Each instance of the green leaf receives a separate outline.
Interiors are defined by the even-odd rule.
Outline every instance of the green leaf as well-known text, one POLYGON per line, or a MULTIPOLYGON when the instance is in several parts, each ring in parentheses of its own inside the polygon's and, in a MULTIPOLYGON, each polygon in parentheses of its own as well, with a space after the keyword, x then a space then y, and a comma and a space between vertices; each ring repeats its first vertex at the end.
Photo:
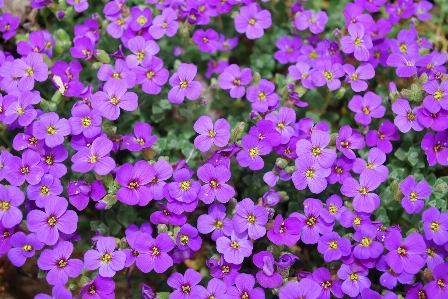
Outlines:
POLYGON ((168 299, 171 293, 167 292, 160 292, 158 293, 157 294, 157 298, 162 299, 168 299))
POLYGON ((181 151, 183 155, 187 158, 193 159, 193 158, 197 156, 197 151, 194 151, 195 148, 193 144, 190 142, 186 140, 183 140, 180 144, 181 151))

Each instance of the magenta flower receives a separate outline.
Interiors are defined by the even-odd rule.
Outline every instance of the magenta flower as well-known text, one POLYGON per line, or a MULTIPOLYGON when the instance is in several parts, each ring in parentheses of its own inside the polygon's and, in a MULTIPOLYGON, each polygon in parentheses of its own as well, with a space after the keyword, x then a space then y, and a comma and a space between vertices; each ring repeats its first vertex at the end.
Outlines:
POLYGON ((228 263, 232 263, 238 265, 242 263, 245 257, 249 257, 252 253, 253 247, 253 243, 247 239, 247 235, 236 233, 234 230, 231 234, 230 238, 223 236, 219 237, 216 241, 216 248, 219 253, 223 254, 224 260, 228 263))
POLYGON ((291 78, 301 81, 301 82, 303 86, 304 87, 308 89, 314 89, 315 87, 313 81, 312 81, 310 76, 312 71, 310 71, 310 65, 309 65, 305 63, 299 62, 295 65, 289 66, 288 71, 291 78))
POLYGON ((193 64, 181 63, 178 68, 178 71, 173 74, 169 80, 170 85, 173 87, 168 94, 168 100, 173 103, 177 104, 181 104, 184 100, 185 96, 189 100, 193 101, 198 99, 200 97, 202 90, 202 84, 198 81, 193 81, 197 73, 197 66, 193 64))
POLYGON ((271 82, 265 79, 261 79, 258 84, 258 86, 251 86, 248 88, 246 98, 247 96, 248 101, 252 103, 252 109, 258 112, 262 113, 268 111, 268 108, 273 106, 279 101, 279 97, 277 93, 275 93, 275 85, 271 82))
POLYGON ((244 274, 242 273, 237 276, 235 280, 235 286, 229 287, 226 294, 231 298, 244 298, 246 295, 248 298, 259 299, 265 299, 265 294, 263 288, 254 288, 255 284, 255 280, 253 276, 249 274, 244 274))
POLYGON ((213 144, 216 146, 223 147, 227 145, 229 141, 230 137, 230 124, 224 119, 218 119, 213 126, 212 119, 208 116, 201 116, 195 123, 193 127, 196 132, 200 135, 196 137, 194 141, 194 145, 202 152, 207 152, 211 148, 213 144))
POLYGON ((383 245, 375 240, 377 235, 377 229, 374 225, 368 224, 364 224, 359 227, 355 232, 353 238, 358 244, 354 246, 353 251, 354 256, 359 259, 363 260, 370 259, 377 259, 383 252, 383 245))
POLYGON ((387 154, 391 152, 393 148, 391 141, 399 140, 400 138, 397 128, 393 123, 387 120, 382 123, 378 129, 378 131, 374 130, 369 131, 366 136, 366 144, 371 147, 375 146, 387 154))
POLYGON ((18 85, 19 90, 24 91, 31 91, 34 87, 34 81, 43 82, 48 78, 48 66, 43 62, 43 58, 42 54, 32 52, 34 53, 27 54, 26 58, 14 60, 11 66, 10 73, 13 77, 20 78, 18 85))
MULTIPOLYGON (((296 114, 294 109, 286 107, 281 107, 278 112, 278 114, 270 113, 266 115, 265 120, 271 121, 274 125, 275 130, 280 133, 281 137, 280 144, 287 144, 291 138, 294 134, 294 130, 292 126, 296 123, 296 114)), ((274 146, 276 145, 275 142, 270 143, 274 146)))
POLYGON ((422 85, 423 89, 428 93, 423 102, 425 108, 432 113, 438 112, 441 108, 447 110, 448 108, 448 82, 444 81, 440 84, 435 80, 430 80, 422 85))
POLYGON ((399 99, 394 103, 392 105, 392 111, 397 115, 394 120, 394 123, 402 133, 407 133, 412 129, 416 131, 422 131, 424 127, 420 122, 417 116, 417 112, 421 109, 415 106, 412 110, 408 101, 404 99, 399 99))
POLYGON ((323 168, 329 168, 333 163, 336 158, 336 152, 331 149, 326 149, 330 141, 330 134, 326 132, 322 131, 315 131, 311 136, 311 140, 302 139, 297 142, 296 152, 299 157, 309 157, 313 163, 317 163, 323 168))
POLYGON ((155 55, 160 51, 160 47, 155 41, 151 40, 145 41, 144 37, 138 36, 131 38, 128 42, 128 48, 133 54, 126 56, 126 62, 129 68, 134 68, 144 62, 148 63, 154 55, 155 55))
POLYGON ((13 156, 8 159, 5 163, 6 172, 5 174, 5 178, 11 185, 18 186, 22 185, 25 181, 32 185, 38 184, 44 174, 44 170, 39 164, 41 159, 39 153, 29 149, 24 151, 22 155, 22 159, 18 157, 13 156))
POLYGON ((345 36, 341 38, 340 42, 342 47, 342 51, 347 54, 354 53, 355 58, 360 61, 368 61, 370 57, 369 49, 373 48, 372 40, 370 36, 365 34, 365 30, 363 25, 359 23, 355 23, 348 26, 348 31, 351 36, 345 36))
POLYGON ((163 186, 167 183, 163 182, 168 179, 172 176, 173 170, 169 163, 166 160, 160 159, 153 166, 154 171, 155 169, 155 174, 154 179, 150 182, 149 182, 148 186, 155 200, 159 200, 163 199, 163 186))
POLYGON ((243 97, 245 93, 245 89, 244 85, 249 84, 252 80, 251 68, 245 68, 240 70, 239 66, 235 64, 232 64, 225 68, 225 69, 218 79, 218 83, 219 87, 225 90, 228 90, 232 98, 239 98, 243 97))
POLYGON ((288 282, 284 287, 282 287, 279 293, 279 299, 294 299, 298 298, 309 299, 318 299, 321 293, 321 289, 318 283, 313 280, 309 278, 304 278, 297 283, 292 281, 288 282))
POLYGON ((74 41, 74 47, 70 47, 70 54, 75 58, 79 58, 87 60, 91 59, 96 52, 94 49, 94 46, 91 39, 87 36, 84 36, 79 38, 74 41))
POLYGON ((80 291, 80 296, 82 296, 82 299, 106 299, 115 297, 114 291, 115 287, 115 283, 112 278, 107 278, 100 276, 102 275, 97 275, 94 279, 88 282, 80 291))
POLYGON ((136 75, 133 70, 129 69, 125 61, 121 59, 117 59, 115 63, 115 71, 110 64, 102 64, 97 74, 98 79, 106 82, 109 80, 117 80, 121 83, 126 82, 127 88, 134 88, 136 81, 136 75))
POLYGON ((162 14, 157 16, 153 19, 152 24, 149 28, 149 32, 154 39, 160 39, 165 35, 171 37, 176 34, 179 27, 179 23, 177 21, 177 14, 172 8, 168 7, 168 8, 163 9, 162 14))
POLYGON ((242 145, 243 149, 237 154, 236 158, 241 167, 248 167, 252 170, 261 170, 264 166, 264 160, 259 156, 268 154, 271 152, 272 148, 270 141, 266 139, 259 140, 257 137, 251 135, 247 135, 242 138, 242 145))
POLYGON ((225 183, 231 178, 231 174, 229 169, 222 165, 214 166, 209 163, 207 163, 202 166, 198 168, 197 173, 198 178, 206 184, 202 186, 198 196, 205 204, 210 204, 214 201, 215 197, 219 202, 224 203, 228 202, 235 194, 234 188, 225 183))
POLYGON ((102 91, 98 91, 92 95, 91 103, 93 108, 101 112, 102 116, 110 120, 115 120, 119 117, 120 113, 120 108, 126 111, 133 111, 137 108, 138 104, 138 98, 136 93, 126 91, 126 84, 122 84, 116 80, 110 80, 105 83, 102 91))
POLYGON ((202 240, 198 233, 198 230, 190 224, 186 223, 187 224, 182 225, 176 237, 176 243, 177 247, 181 250, 185 250, 190 249, 194 251, 197 251, 201 249, 202 244, 202 240))
POLYGON ((358 131, 354 130, 348 125, 345 125, 340 128, 338 136, 336 139, 336 148, 343 153, 346 158, 351 159, 355 159, 356 155, 352 149, 361 149, 365 146, 364 138, 358 131))
POLYGON ((211 53, 215 52, 218 48, 218 40, 219 36, 217 32, 216 31, 212 29, 208 29, 205 31, 201 29, 197 29, 199 30, 196 30, 192 37, 193 42, 197 44, 200 51, 207 53, 211 53))
POLYGON ((312 193, 317 194, 323 191, 327 186, 327 182, 326 177, 329 176, 331 171, 330 168, 323 168, 317 161, 313 161, 313 158, 308 155, 302 155, 300 159, 296 159, 295 165, 297 169, 292 175, 292 180, 296 189, 299 190, 304 190, 308 186, 312 193))
POLYGON ((301 31, 309 29, 311 33, 315 34, 319 34, 325 30, 325 26, 328 20, 328 17, 325 11, 320 11, 315 14, 312 10, 307 10, 300 13, 294 21, 294 24, 297 29, 301 31))
POLYGON ((17 267, 21 267, 25 262, 27 258, 35 257, 36 250, 41 250, 44 246, 44 244, 38 240, 36 234, 32 233, 28 235, 22 232, 18 232, 10 237, 11 244, 15 248, 11 248, 8 252, 8 257, 12 264, 17 267))
POLYGON ((238 33, 246 33, 247 39, 258 39, 264 35, 264 29, 268 29, 272 25, 272 21, 271 14, 268 10, 260 10, 258 4, 252 3, 241 7, 240 12, 234 19, 235 24, 235 28, 238 33))
POLYGON ((140 151, 143 149, 151 147, 157 140, 157 136, 152 135, 152 126, 147 123, 141 122, 137 122, 134 126, 134 135, 129 134, 123 138, 122 149, 127 149, 134 152, 136 151, 140 151))
POLYGON ((35 200, 37 206, 43 208, 46 200, 52 197, 52 196, 56 196, 60 195, 63 191, 63 187, 59 179, 54 177, 49 174, 45 174, 41 179, 39 183, 35 185, 27 185, 27 195, 30 200, 35 200))
POLYGON ((340 269, 337 272, 338 277, 344 280, 341 287, 342 291, 346 294, 351 297, 356 297, 363 289, 370 288, 371 284, 370 280, 366 277, 369 271, 362 266, 358 266, 354 263, 350 265, 342 264, 340 269))
POLYGON ((417 54, 406 55, 398 54, 390 54, 387 59, 387 62, 386 62, 388 66, 397 67, 396 72, 397 76, 405 78, 411 77, 415 74, 417 70, 416 65, 416 61, 421 57, 417 54))
POLYGON ((247 232, 248 236, 252 239, 256 240, 264 236, 266 232, 265 225, 268 220, 268 216, 267 212, 265 208, 254 204, 254 202, 249 198, 245 198, 236 205, 235 209, 236 213, 232 220, 233 222, 234 230, 238 233, 242 234, 247 232))
POLYGON ((290 217, 283 219, 282 215, 278 214, 275 219, 273 227, 268 231, 267 236, 269 240, 273 243, 277 245, 283 245, 292 246, 296 244, 300 238, 300 233, 303 225, 298 218, 294 217, 290 217))
POLYGON ((6 187, 0 184, 0 218, 2 225, 6 228, 12 228, 21 222, 23 217, 21 212, 19 208, 24 201, 25 197, 23 192, 15 186, 11 186, 8 188, 4 188, 6 187))
POLYGON ((141 9, 137 6, 135 6, 131 8, 131 18, 132 18, 129 24, 130 28, 135 31, 139 31, 150 26, 152 21, 152 12, 150 8, 148 7, 143 8, 145 9, 141 9))
POLYGON ((328 269, 322 267, 314 270, 312 276, 313 280, 315 280, 321 287, 320 294, 318 298, 330 298, 330 293, 334 295, 337 298, 342 298, 344 295, 341 290, 342 282, 336 279, 332 279, 332 275, 328 269))
POLYGON ((341 84, 340 80, 338 78, 342 77, 345 73, 341 64, 337 63, 332 63, 331 58, 320 58, 316 60, 316 66, 315 70, 311 74, 311 78, 315 86, 320 87, 326 85, 331 90, 335 90, 340 88, 341 84))
POLYGON ((102 120, 101 113, 96 110, 92 110, 86 105, 82 104, 82 105, 73 106, 71 113, 72 113, 72 117, 69 120, 69 122, 72 134, 83 134, 86 138, 91 138, 97 135, 101 132, 101 127, 102 120))
POLYGON ((191 180, 192 176, 193 176, 194 172, 190 171, 186 168, 181 168, 183 169, 176 170, 173 175, 175 182, 172 182, 167 185, 169 192, 170 196, 183 202, 187 203, 191 203, 197 201, 198 194, 200 191, 201 187, 200 182, 191 180))
POLYGON ((356 95, 349 101, 348 106, 351 111, 355 112, 355 120, 359 123, 366 125, 371 124, 372 118, 381 118, 385 115, 386 108, 380 104, 382 104, 382 100, 380 96, 374 93, 369 91, 364 96, 356 95))
POLYGON ((403 193, 404 197, 401 202, 403 207, 408 214, 419 213, 423 209, 424 205, 424 199, 428 199, 431 194, 431 188, 427 182, 423 180, 418 183, 417 184, 413 176, 408 176, 400 185, 400 189, 403 193))
POLYGON ((175 299, 179 298, 186 299, 194 298, 197 291, 202 288, 198 284, 202 279, 202 275, 198 272, 191 268, 186 270, 184 275, 176 272, 174 273, 168 278, 167 283, 170 287, 177 289, 169 295, 169 299, 175 299))
POLYGON ((353 197, 353 208, 358 212, 372 213, 380 204, 380 199, 378 195, 370 192, 376 189, 382 183, 378 175, 374 173, 370 172, 362 172, 359 179, 359 183, 355 178, 349 178, 345 179, 341 188, 341 193, 346 196, 353 197))
POLYGON ((327 177, 327 181, 331 184, 335 184, 336 182, 343 183, 345 179, 351 177, 350 170, 352 170, 354 164, 354 160, 351 160, 344 156, 340 156, 342 157, 336 159, 331 167, 330 166, 331 171, 330 175, 327 177))
POLYGON ((63 118, 61 120, 56 112, 50 112, 40 116, 39 121, 34 122, 33 131, 33 135, 40 140, 45 139, 45 144, 49 147, 54 147, 63 143, 64 141, 64 137, 71 133, 71 129, 70 124, 68 120, 63 118))
POLYGON ((349 239, 340 237, 337 232, 331 232, 320 237, 318 243, 317 249, 319 253, 323 254, 324 259, 326 262, 330 262, 338 260, 343 256, 348 256, 351 252, 351 244, 349 239))
POLYGON ((151 214, 150 219, 151 223, 156 224, 170 224, 178 226, 185 224, 187 219, 185 214, 176 215, 178 214, 176 214, 166 206, 160 203, 158 203, 158 205, 162 211, 156 211, 151 214))
POLYGON ((383 165, 386 160, 386 155, 383 151, 375 147, 370 149, 369 154, 368 152, 367 163, 364 159, 358 158, 354 161, 353 171, 360 174, 365 172, 368 173, 370 172, 373 175, 379 176, 381 181, 382 182, 386 181, 389 171, 387 167, 383 165))
POLYGON ((197 228, 200 233, 204 234, 208 234, 213 232, 211 236, 212 240, 215 241, 222 236, 230 236, 233 230, 233 223, 230 219, 226 218, 226 207, 222 204, 211 204, 208 209, 208 214, 204 214, 199 216, 197 223, 197 228))
POLYGON ((68 277, 75 278, 80 274, 84 267, 82 261, 78 259, 69 259, 72 253, 74 248, 72 243, 67 241, 62 241, 54 246, 53 250, 45 249, 40 256, 37 261, 39 268, 45 271, 48 271, 46 278, 47 282, 52 285, 65 284, 68 282, 68 277))
POLYGON ((372 79, 375 75, 375 71, 373 67, 370 63, 361 64, 355 71, 354 65, 348 64, 344 64, 343 66, 345 73, 346 71, 347 76, 345 81, 350 83, 351 87, 355 92, 359 92, 364 91, 368 88, 368 84, 364 80, 372 79))
POLYGON ((8 40, 16 34, 16 30, 18 27, 20 23, 20 17, 17 16, 15 17, 8 13, 3 13, 1 18, 0 19, 0 32, 3 32, 3 36, 2 34, 3 39, 8 40))
POLYGON ((137 204, 140 206, 146 206, 152 199, 152 194, 147 185, 150 182, 155 178, 155 171, 152 166, 145 161, 138 161, 133 168, 132 164, 127 163, 121 166, 118 170, 116 176, 116 181, 123 187, 119 189, 116 194, 118 200, 126 204, 131 205, 137 204))
POLYGON ((142 272, 147 273, 153 270, 157 273, 164 273, 167 269, 173 265, 173 261, 168 253, 173 249, 175 245, 173 240, 165 233, 161 233, 154 239, 148 235, 137 239, 134 245, 135 248, 139 253, 136 260, 136 265, 142 272))
POLYGON ((279 168, 276 166, 274 166, 274 169, 264 174, 263 179, 266 184, 271 187, 274 187, 277 183, 280 178, 283 181, 288 181, 291 179, 291 175, 284 170, 279 168))
POLYGON ((425 261, 422 256, 426 251, 426 245, 421 235, 415 232, 410 234, 402 242, 401 232, 393 231, 385 238, 384 245, 389 252, 386 256, 386 262, 396 274, 405 271, 410 274, 416 274, 425 265, 425 261))
POLYGON ((73 171, 84 173, 94 170, 97 174, 101 175, 105 175, 114 169, 116 165, 114 160, 110 156, 110 152, 112 148, 112 141, 104 137, 97 137, 92 143, 90 148, 82 149, 72 156, 71 160, 73 163, 71 167, 73 171))
POLYGON ((84 256, 85 265, 86 269, 91 270, 95 270, 99 268, 99 274, 104 277, 113 277, 116 273, 124 268, 126 257, 124 252, 120 251, 115 251, 116 241, 114 237, 100 237, 96 243, 96 249, 87 250, 84 256))
POLYGON ((132 70, 136 77, 136 84, 142 84, 142 89, 145 93, 150 94, 159 94, 163 86, 168 80, 169 75, 169 71, 163 68, 163 60, 155 56, 153 56, 150 60, 141 62, 141 67, 137 67, 132 70))
POLYGON ((448 212, 440 212, 436 207, 431 207, 423 212, 422 216, 423 224, 423 228, 425 235, 425 239, 434 241, 435 244, 440 245, 444 245, 448 240, 448 212))

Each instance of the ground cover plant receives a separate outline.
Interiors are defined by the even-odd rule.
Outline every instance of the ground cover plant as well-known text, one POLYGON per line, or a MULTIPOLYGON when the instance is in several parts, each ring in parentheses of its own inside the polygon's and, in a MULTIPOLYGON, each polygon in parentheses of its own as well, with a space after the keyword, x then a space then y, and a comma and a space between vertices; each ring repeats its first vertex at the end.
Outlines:
MULTIPOLYGON (((3 49, 0 53, 0 254, 4 265, 20 269, 26 264, 38 267, 35 283, 50 286, 31 295, 37 299, 110 299, 114 298, 175 299, 325 299, 329 298, 390 299, 448 299, 448 168, 448 150, 447 1, 377 0, 334 1, 252 0, 31 0, 29 16, 18 15, 7 8, 15 1, 1 0, 0 29, 3 49)), ((10 281, 8 288, 22 288, 10 281)))

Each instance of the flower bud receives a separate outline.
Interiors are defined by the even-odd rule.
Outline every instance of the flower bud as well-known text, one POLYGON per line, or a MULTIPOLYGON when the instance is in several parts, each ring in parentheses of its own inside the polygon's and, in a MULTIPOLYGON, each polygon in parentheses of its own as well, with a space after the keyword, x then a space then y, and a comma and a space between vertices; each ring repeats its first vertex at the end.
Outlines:
POLYGON ((285 169, 288 165, 289 162, 285 159, 281 158, 277 158, 275 164, 275 165, 281 169, 285 169))
POLYGON ((329 146, 335 146, 336 144, 336 140, 338 137, 338 133, 333 133, 329 136, 331 136, 329 144, 329 146))
POLYGON ((297 170, 298 169, 294 166, 289 166, 285 168, 285 171, 289 174, 291 174, 297 170))
POLYGON ((158 226, 157 224, 157 229, 159 234, 161 233, 165 233, 169 231, 168 227, 166 226, 168 225, 163 224, 159 224, 158 226))
POLYGON ((280 191, 279 193, 281 197, 281 202, 285 202, 289 200, 289 197, 285 191, 280 191))
POLYGON ((332 33, 332 37, 335 42, 339 43, 342 36, 342 33, 340 29, 339 28, 335 28, 333 32, 332 33))
POLYGON ((347 90, 343 87, 342 87, 336 92, 335 97, 335 99, 339 100, 340 99, 345 95, 346 91, 347 90))
POLYGON ((109 209, 117 202, 117 198, 116 195, 111 194, 107 194, 101 201, 103 202, 108 206, 104 209, 109 209))
POLYGON ((41 109, 45 112, 49 110, 49 102, 44 99, 41 99, 40 106, 41 109))
POLYGON ((62 98, 62 95, 60 91, 58 89, 53 96, 52 95, 51 101, 57 104, 59 104, 62 98))
POLYGON ((95 56, 98 60, 99 62, 106 63, 110 63, 110 56, 105 51, 100 49, 101 50, 97 50, 95 56))
POLYGON ((253 76, 252 85, 258 85, 259 81, 261 80, 261 76, 260 73, 256 72, 255 72, 253 76))
POLYGON ((101 201, 100 200, 97 204, 96 202, 95 208, 98 210, 105 210, 107 208, 107 204, 101 201))
POLYGON ((239 122, 233 130, 232 129, 231 136, 231 142, 233 142, 237 141, 241 139, 244 131, 245 125, 245 123, 243 122, 239 122))
POLYGON ((65 12, 63 11, 59 11, 56 13, 56 17, 59 19, 63 19, 65 16, 65 12))
POLYGON ((49 102, 48 105, 48 110, 52 112, 56 111, 57 109, 57 104, 53 102, 49 102))

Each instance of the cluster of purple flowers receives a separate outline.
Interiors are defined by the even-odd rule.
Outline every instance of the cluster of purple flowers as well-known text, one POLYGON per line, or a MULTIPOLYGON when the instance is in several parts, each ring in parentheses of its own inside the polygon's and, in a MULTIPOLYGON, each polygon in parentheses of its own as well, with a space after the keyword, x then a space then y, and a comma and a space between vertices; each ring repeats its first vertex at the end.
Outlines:
MULTIPOLYGON (((429 166, 448 165, 448 81, 444 80, 447 55, 431 49, 433 45, 418 33, 413 23, 406 22, 413 16, 422 21, 430 19, 431 2, 399 0, 390 5, 386 0, 357 0, 344 6, 345 28, 334 32, 334 40, 322 39, 316 34, 324 32, 329 17, 325 11, 305 10, 306 2, 295 2, 290 9, 294 35, 277 39, 274 60, 287 65, 289 85, 280 93, 273 81, 263 78, 248 67, 230 64, 225 54, 238 45, 239 37, 228 38, 211 28, 194 29, 211 23, 211 18, 238 10, 233 19, 235 31, 252 40, 261 38, 272 25, 272 16, 266 5, 252 0, 146 0, 150 5, 127 7, 125 0, 112 0, 103 7, 104 22, 96 15, 75 26, 71 61, 51 61, 56 42, 47 30, 30 33, 28 40, 17 42, 18 57, 0 51, 0 120, 7 130, 19 130, 12 141, 12 148, 0 153, 0 255, 6 255, 14 266, 20 267, 29 259, 36 257, 38 267, 46 273, 46 281, 53 286, 52 297, 41 293, 34 298, 72 299, 69 282, 84 280, 78 294, 84 299, 114 299, 115 276, 126 268, 159 274, 194 257, 207 243, 216 246, 206 262, 211 278, 206 287, 200 284, 203 274, 191 268, 182 273, 172 271, 166 282, 173 289, 168 299, 264 299, 269 289, 281 299, 376 298, 395 299, 398 283, 405 286, 406 299, 448 299, 448 212, 427 202, 433 190, 426 180, 412 173, 396 184, 396 194, 407 217, 420 222, 422 229, 403 234, 399 225, 388 225, 374 215, 386 198, 378 192, 392 170, 385 163, 401 133, 425 131, 420 144, 429 166), (164 156, 147 162, 145 153, 152 150, 159 135, 148 122, 134 121, 132 132, 109 133, 106 127, 108 123, 122 119, 123 114, 139 110, 138 88, 148 95, 166 96, 170 104, 195 106, 207 92, 198 76, 198 65, 179 62, 170 74, 160 56, 159 38, 190 34, 194 47, 205 53, 221 53, 225 59, 209 61, 206 78, 216 75, 214 88, 239 101, 245 96, 253 123, 246 134, 230 127, 233 120, 206 115, 194 118, 194 150, 202 153, 205 160, 192 167, 188 156, 172 163, 164 156), (74 247, 81 238, 77 225, 79 216, 69 205, 81 212, 89 206, 91 198, 97 210, 111 209, 114 205, 148 207, 154 200, 156 209, 140 227, 133 224, 125 228, 124 238, 99 234, 93 237, 82 259, 74 258, 74 247), (344 125, 336 129, 297 112, 310 104, 299 99, 299 92, 325 88, 328 92, 352 90, 347 106, 357 126, 344 125), (394 82, 390 84, 390 103, 369 87, 378 67, 394 67, 397 77, 412 79, 422 95, 421 99, 409 98, 409 90, 400 92, 394 82), (253 172, 269 167, 262 175, 266 191, 260 199, 242 198, 232 177, 235 165, 242 171, 253 172), (313 245, 326 263, 341 262, 330 270, 322 266, 309 272, 289 273, 299 258, 292 249, 297 244, 313 245), (49 108, 38 87, 49 81, 57 96, 73 103, 69 117, 65 118, 49 108), (287 215, 280 212, 285 196, 281 189, 289 180, 303 199, 300 210, 287 215), (103 50, 97 49, 102 33, 120 41, 119 51, 110 54, 114 63, 103 63, 103 50), (98 86, 85 85, 80 74, 89 61, 101 62, 97 72, 98 86), (118 163, 116 153, 131 151, 133 163, 118 163), (198 217, 196 227, 187 221, 199 207, 208 211, 198 217), (317 196, 331 186, 341 192, 324 198, 317 196), (375 20, 371 15, 382 8, 389 16, 375 20), (250 262, 255 266, 251 273, 244 273, 243 263, 250 262), (398 21, 403 24, 396 37, 389 37, 398 21), (373 289, 375 284, 390 290, 380 295, 373 289), (376 282, 368 276, 375 269, 381 273, 376 282), (303 40, 298 34, 308 29, 313 35, 303 40), (68 182, 71 172, 96 176, 76 175, 77 180, 68 182), (384 119, 388 109, 394 113, 392 121, 384 119), (270 244, 260 252, 256 244, 270 244), (275 164, 265 157, 269 155, 277 157, 275 164), (308 191, 320 198, 306 197, 308 191)), ((5 40, 13 38, 21 20, 6 13, 0 16, 0 31, 5 40)), ((71 9, 80 14, 89 8, 88 0, 66 0, 71 9)), ((159 298, 148 285, 143 284, 142 293, 145 299, 159 298)), ((32 0, 32 8, 45 9, 52 1, 32 0)))

